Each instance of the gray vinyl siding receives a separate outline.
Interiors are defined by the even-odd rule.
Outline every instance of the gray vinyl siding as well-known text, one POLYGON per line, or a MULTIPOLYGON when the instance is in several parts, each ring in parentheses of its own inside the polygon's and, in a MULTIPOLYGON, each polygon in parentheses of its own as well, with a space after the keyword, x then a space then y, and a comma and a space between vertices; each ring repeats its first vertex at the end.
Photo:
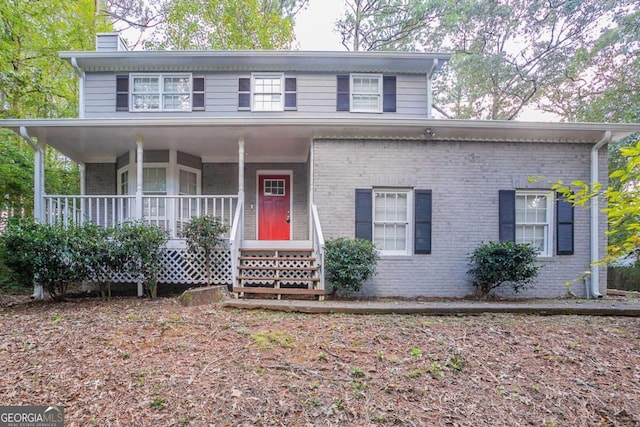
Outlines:
MULTIPOLYGON (((427 255, 383 256, 378 265, 378 274, 364 286, 364 295, 401 296, 461 297, 475 293, 468 274, 468 254, 481 242, 498 241, 498 190, 547 189, 558 180, 568 182, 575 180, 589 181, 589 157, 591 144, 469 142, 349 141, 316 140, 313 147, 314 197, 326 240, 340 236, 355 237, 355 189, 362 188, 388 187, 432 190, 432 253, 427 255), (531 176, 542 177, 537 183, 528 181, 531 176)), ((577 278, 590 268, 589 210, 576 207, 575 212, 574 255, 555 256, 555 223, 551 243, 554 256, 539 260, 542 268, 535 287, 519 295, 529 297, 565 297, 568 291, 580 296, 585 296, 584 282, 578 281, 567 287, 565 283, 577 278)), ((606 177, 606 150, 601 150, 600 177, 606 177)), ((606 289, 606 269, 602 268, 600 279, 601 293, 606 289)), ((600 214, 601 233, 606 230, 606 215, 600 214)), ((600 240, 600 256, 604 255, 605 237, 600 240)))
MULTIPOLYGON (((205 111, 179 112, 115 112, 116 97, 116 76, 128 73, 87 73, 85 81, 85 118, 136 117, 173 117, 177 116, 194 117, 229 117, 273 116, 280 117, 284 116, 308 115, 332 117, 342 117, 354 114, 360 116, 379 116, 379 114, 336 112, 336 74, 328 73, 285 73, 285 77, 295 77, 297 81, 297 110, 281 112, 262 112, 238 111, 238 77, 250 77, 250 73, 210 73, 194 72, 193 76, 205 76, 205 111)), ((397 89, 396 100, 398 110, 394 113, 383 113, 397 117, 427 117, 426 75, 397 75, 396 85, 397 89)))

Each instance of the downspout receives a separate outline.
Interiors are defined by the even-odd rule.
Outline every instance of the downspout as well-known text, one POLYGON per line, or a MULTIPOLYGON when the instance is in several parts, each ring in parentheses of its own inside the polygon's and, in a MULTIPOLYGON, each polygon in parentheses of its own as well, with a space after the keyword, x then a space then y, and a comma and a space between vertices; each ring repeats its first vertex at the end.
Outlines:
MULTIPOLYGON (((599 203, 598 196, 591 198, 590 225, 590 249, 591 277, 590 296, 597 298, 602 298, 603 296, 599 291, 599 223, 598 219, 599 215, 599 203)), ((601 140, 594 145, 591 150, 591 178, 591 189, 593 191, 598 183, 599 149, 609 143, 611 139, 611 131, 606 131, 601 140)))
POLYGON ((70 62, 75 71, 79 77, 79 118, 84 118, 85 114, 85 99, 84 92, 85 72, 78 66, 76 58, 72 57, 70 62))
POLYGON ((434 58, 432 66, 427 75, 427 118, 432 118, 432 107, 433 101, 432 86, 431 82, 434 74, 437 68, 439 63, 438 58, 434 58))
MULTIPOLYGON (((34 151, 34 217, 39 222, 44 222, 44 213, 42 208, 44 181, 44 170, 43 165, 44 161, 43 148, 32 140, 25 126, 20 126, 20 135, 31 147, 34 151)), ((43 285, 38 283, 34 279, 34 288, 33 293, 31 296, 32 299, 44 299, 43 285)))

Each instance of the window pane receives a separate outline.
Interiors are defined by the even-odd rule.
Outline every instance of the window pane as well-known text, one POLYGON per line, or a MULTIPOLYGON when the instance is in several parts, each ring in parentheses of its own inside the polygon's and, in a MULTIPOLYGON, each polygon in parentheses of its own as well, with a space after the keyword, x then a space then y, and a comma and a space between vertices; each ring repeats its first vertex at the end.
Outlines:
POLYGON ((138 110, 155 110, 159 109, 160 105, 159 100, 159 95, 134 95, 133 98, 134 108, 138 110))
POLYGON ((193 172, 182 170, 180 170, 179 187, 179 194, 184 195, 197 195, 197 174, 193 172))
POLYGON ((163 95, 163 109, 172 110, 190 110, 190 95, 163 95))
POLYGON ((143 173, 143 191, 147 193, 166 194, 166 168, 144 168, 143 173))
POLYGON ((133 84, 133 93, 159 93, 159 77, 134 77, 133 84))
POLYGON ((352 106, 354 110, 366 110, 377 111, 378 107, 379 95, 364 95, 354 94, 352 97, 352 106))
POLYGON ((188 77, 164 77, 164 93, 190 93, 190 81, 188 77))

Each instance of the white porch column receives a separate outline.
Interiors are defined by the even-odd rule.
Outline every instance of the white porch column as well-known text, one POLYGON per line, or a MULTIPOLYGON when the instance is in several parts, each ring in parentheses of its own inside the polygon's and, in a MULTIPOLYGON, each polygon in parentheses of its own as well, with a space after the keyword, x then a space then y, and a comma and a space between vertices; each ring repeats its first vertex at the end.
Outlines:
POLYGON ((86 168, 84 163, 78 163, 80 182, 80 195, 85 195, 86 193, 86 168))
POLYGON ((244 202, 245 185, 244 167, 245 155, 245 142, 244 137, 239 137, 238 140, 239 157, 238 166, 238 197, 240 201, 244 202))
MULTIPOLYGON (((136 167, 136 219, 139 220, 143 218, 143 143, 143 139, 141 135, 136 135, 136 142, 137 158, 136 167)), ((142 280, 138 280, 137 285, 137 291, 138 297, 144 297, 144 292, 142 280)))
POLYGON ((143 215, 143 143, 142 136, 138 135, 136 138, 136 148, 137 152, 136 171, 136 219, 138 220, 142 219, 143 215))
POLYGON ((46 222, 45 213, 44 188, 45 188, 44 165, 45 153, 45 145, 42 143, 38 143, 34 153, 34 218, 39 222, 46 222))

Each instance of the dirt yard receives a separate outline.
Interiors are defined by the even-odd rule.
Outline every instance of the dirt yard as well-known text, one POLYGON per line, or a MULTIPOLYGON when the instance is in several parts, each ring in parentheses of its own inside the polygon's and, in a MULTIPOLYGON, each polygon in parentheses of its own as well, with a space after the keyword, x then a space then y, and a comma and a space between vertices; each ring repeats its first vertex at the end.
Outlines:
POLYGON ((211 306, 183 308, 174 299, 144 300, 125 298, 104 302, 94 299, 57 303, 6 303, 0 309, 0 405, 64 404, 66 426, 388 426, 640 426, 640 318, 492 315, 469 317, 439 317, 384 315, 314 315, 226 310, 211 306))

